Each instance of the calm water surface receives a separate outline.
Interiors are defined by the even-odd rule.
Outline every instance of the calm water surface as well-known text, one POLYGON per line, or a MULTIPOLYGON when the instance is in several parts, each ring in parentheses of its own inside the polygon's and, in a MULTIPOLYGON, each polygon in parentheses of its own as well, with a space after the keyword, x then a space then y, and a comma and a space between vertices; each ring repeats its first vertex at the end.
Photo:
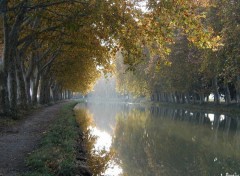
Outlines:
POLYGON ((201 176, 240 175, 240 118, 236 117, 232 117, 222 114, 216 114, 204 112, 190 111, 182 109, 173 109, 169 107, 144 107, 131 104, 86 103, 77 105, 88 111, 93 119, 95 125, 90 126, 91 133, 97 136, 98 138, 95 144, 95 149, 99 151, 103 149, 109 151, 114 149, 115 155, 110 162, 108 169, 101 175, 115 176, 119 175, 130 176, 189 176, 201 176))

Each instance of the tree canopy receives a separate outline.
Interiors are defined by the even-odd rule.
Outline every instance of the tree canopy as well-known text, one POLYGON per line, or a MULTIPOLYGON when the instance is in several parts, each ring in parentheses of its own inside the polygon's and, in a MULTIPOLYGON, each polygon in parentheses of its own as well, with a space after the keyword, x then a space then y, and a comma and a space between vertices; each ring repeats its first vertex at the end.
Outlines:
POLYGON ((146 96, 155 101, 185 103, 194 102, 204 103, 210 94, 214 94, 214 100, 218 105, 221 96, 224 97, 226 103, 235 102, 239 103, 239 76, 238 72, 239 48, 239 9, 240 5, 239 1, 217 1, 213 0, 209 1, 153 1, 149 0, 147 3, 148 10, 140 15, 142 17, 137 21, 139 34, 135 35, 134 41, 135 48, 125 49, 128 47, 123 47, 120 53, 116 55, 116 69, 118 81, 118 90, 124 94, 127 92, 139 96, 146 96), (126 74, 124 70, 130 70, 126 74))
POLYGON ((191 0, 165 0, 161 1, 155 0, 48 0, 41 1, 37 0, 25 0, 2 0, 0 3, 1 23, 2 28, 0 33, 2 50, 1 87, 2 111, 7 114, 15 114, 21 108, 26 108, 39 102, 43 104, 69 96, 76 91, 84 93, 89 92, 102 73, 115 72, 117 77, 118 90, 123 93, 129 92, 138 96, 153 96, 156 91, 158 99, 173 99, 177 101, 189 101, 188 96, 203 99, 205 94, 214 92, 217 103, 222 89, 232 93, 223 93, 230 98, 236 94, 236 102, 240 101, 239 84, 240 78, 238 73, 239 47, 239 1, 191 0), (139 5, 146 4, 144 8, 139 5))

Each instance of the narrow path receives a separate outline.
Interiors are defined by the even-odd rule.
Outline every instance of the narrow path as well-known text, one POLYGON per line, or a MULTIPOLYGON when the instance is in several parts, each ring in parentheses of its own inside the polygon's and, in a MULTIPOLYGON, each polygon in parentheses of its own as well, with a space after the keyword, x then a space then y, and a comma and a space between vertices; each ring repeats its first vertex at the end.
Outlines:
POLYGON ((44 133, 48 128, 51 123, 57 116, 59 109, 63 106, 64 102, 59 104, 57 104, 45 108, 36 112, 30 116, 26 118, 23 122, 15 125, 12 129, 7 131, 0 134, 0 176, 16 176, 20 173, 26 170, 24 161, 28 154, 35 149, 44 133))

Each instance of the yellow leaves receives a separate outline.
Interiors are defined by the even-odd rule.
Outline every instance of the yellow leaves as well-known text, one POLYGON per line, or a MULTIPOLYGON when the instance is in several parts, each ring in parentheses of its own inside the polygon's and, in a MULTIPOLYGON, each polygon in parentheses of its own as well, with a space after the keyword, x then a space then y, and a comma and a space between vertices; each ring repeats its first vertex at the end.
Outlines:
POLYGON ((89 48, 84 48, 84 46, 78 45, 80 47, 70 49, 70 51, 66 52, 62 55, 61 60, 59 58, 58 60, 54 65, 53 70, 57 80, 64 88, 74 91, 78 91, 83 93, 87 93, 89 91, 93 89, 94 84, 96 81, 100 76, 100 72, 101 71, 97 70, 97 65, 98 61, 96 60, 101 60, 99 53, 93 51, 93 49, 89 48), (62 62, 66 64, 61 64, 62 62))
POLYGON ((172 64, 173 63, 169 61, 165 61, 164 64, 166 66, 171 66, 172 64))
MULTIPOLYGON (((98 9, 99 10, 87 18, 80 19, 84 25, 71 31, 71 28, 65 28, 69 33, 65 39, 72 45, 64 46, 64 51, 59 59, 54 64, 52 70, 58 82, 63 88, 84 93, 84 94, 92 90, 95 83, 97 79, 101 76, 101 72, 108 72, 112 71, 113 67, 109 58, 110 58, 109 50, 112 46, 110 35, 111 35, 108 24, 109 23, 105 24, 105 17, 111 17, 109 16, 105 16, 106 11, 102 11, 98 9)), ((90 6, 94 6, 94 3, 104 3, 100 2, 91 1, 90 6)), ((101 6, 102 10, 108 6, 101 6)))
MULTIPOLYGON (((188 0, 185 1, 181 0, 172 0, 168 1, 160 1, 149 4, 149 7, 152 9, 146 14, 144 14, 142 19, 138 23, 144 31, 142 36, 147 37, 151 39, 156 38, 161 39, 163 45, 172 43, 174 39, 174 33, 177 33, 176 30, 183 32, 188 35, 190 41, 200 47, 214 48, 216 40, 212 41, 213 30, 209 29, 208 28, 208 32, 205 32, 205 27, 202 22, 202 19, 206 18, 206 12, 202 10, 204 7, 207 12, 207 7, 209 7, 210 3, 208 0, 200 0, 196 1, 188 0)), ((168 52, 166 50, 166 55, 168 52)))
POLYGON ((214 33, 212 29, 211 28, 207 28, 209 29, 205 32, 201 30, 197 30, 193 33, 190 33, 188 37, 188 40, 194 44, 198 47, 204 49, 212 49, 214 51, 218 50, 222 45, 221 38, 219 35, 215 36, 213 36, 214 33))

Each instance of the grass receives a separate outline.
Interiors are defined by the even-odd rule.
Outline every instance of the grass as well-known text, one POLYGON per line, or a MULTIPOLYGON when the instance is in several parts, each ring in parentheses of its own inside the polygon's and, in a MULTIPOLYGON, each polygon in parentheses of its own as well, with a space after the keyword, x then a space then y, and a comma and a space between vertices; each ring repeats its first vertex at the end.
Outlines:
POLYGON ((30 155, 26 161, 27 166, 29 167, 29 171, 23 175, 25 176, 50 176, 59 175, 70 176, 74 175, 75 163, 76 156, 75 152, 76 140, 78 137, 78 129, 76 121, 72 110, 74 106, 78 102, 71 102, 64 105, 64 106, 60 111, 59 116, 55 122, 44 136, 38 149, 32 153, 30 155))

